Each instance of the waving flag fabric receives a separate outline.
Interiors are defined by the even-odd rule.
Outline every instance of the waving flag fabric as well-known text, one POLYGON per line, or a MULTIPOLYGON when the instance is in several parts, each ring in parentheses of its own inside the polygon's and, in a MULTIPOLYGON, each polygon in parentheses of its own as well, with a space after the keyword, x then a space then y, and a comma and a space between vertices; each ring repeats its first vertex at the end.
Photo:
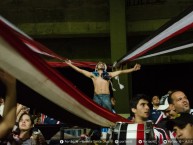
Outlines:
MULTIPOLYGON (((115 122, 128 122, 128 120, 103 108, 94 102, 80 91, 68 80, 54 69, 54 67, 60 67, 67 66, 63 62, 66 58, 59 56, 41 44, 35 41, 17 28, 1 17, 0 18, 0 67, 2 68, 14 76, 20 81, 19 90, 21 96, 25 99, 29 99, 33 102, 35 98, 40 102, 33 105, 41 109, 46 113, 54 114, 53 117, 62 119, 61 121, 72 123, 75 125, 80 125, 84 124, 88 126, 91 125, 107 126, 107 127, 115 125, 115 122), (61 62, 46 62, 40 55, 51 57, 56 59, 61 62), (53 110, 46 107, 53 106, 53 110), (60 113, 56 112, 60 109, 60 113), (54 111, 51 113, 50 110, 54 111)), ((174 47, 167 50, 156 52, 153 54, 144 56, 144 54, 162 44, 168 40, 188 30, 193 27, 193 12, 191 8, 175 19, 172 20, 162 27, 152 36, 117 61, 117 65, 124 64, 137 58, 141 59, 166 53, 192 47, 192 43, 174 47)), ((94 68, 97 63, 89 62, 85 62, 73 61, 74 64, 78 66, 94 68)))
MULTIPOLYGON (((150 37, 143 42, 138 46, 133 49, 127 54, 121 58, 117 61, 117 65, 123 65, 128 62, 139 58, 137 57, 146 58, 141 56, 143 56, 148 52, 150 52, 150 50, 155 49, 160 45, 172 38, 192 28, 193 26, 193 9, 192 7, 182 13, 177 17, 174 19, 173 19, 160 28, 150 37)), ((184 48, 182 49, 188 48, 192 46, 192 44, 188 45, 181 46, 180 48, 174 48, 172 51, 177 51, 175 50, 184 48)), ((161 54, 163 50, 158 50, 157 54, 155 55, 161 54)), ((166 51, 162 53, 169 53, 170 51, 166 51)), ((149 58, 152 55, 148 55, 149 58)))
MULTIPOLYGON (((35 41, 29 36, 20 30, 15 26, 8 21, 4 18, 1 15, 0 17, 0 21, 1 21, 6 25, 8 26, 10 31, 15 34, 18 39, 20 40, 26 45, 33 51, 39 54, 53 58, 54 58, 58 61, 65 62, 63 61, 68 59, 61 56, 58 55, 43 45, 36 41, 35 41)), ((82 67, 93 68, 95 67, 96 63, 97 62, 85 62, 77 61, 73 61, 74 65, 82 67)), ((56 63, 52 62, 51 65, 57 67, 55 66, 62 67, 66 66, 65 63, 61 63, 57 62, 56 63)))
MULTIPOLYGON (((101 126, 112 126, 118 121, 123 121, 128 122, 128 120, 122 117, 107 110, 94 102, 88 97, 81 92, 70 82, 66 79, 45 61, 39 54, 45 54, 49 56, 58 58, 63 60, 63 58, 45 49, 30 38, 26 37, 8 25, 1 19, 0 22, 0 67, 2 68, 14 76, 27 87, 33 90, 34 95, 38 95, 41 97, 47 98, 45 99, 52 104, 54 104, 62 110, 64 110, 59 116, 55 116, 55 118, 61 118, 60 116, 64 116, 62 122, 72 122, 76 121, 74 125, 80 125, 85 122, 88 123, 87 126, 90 124, 95 124, 101 126), (40 51, 34 51, 34 49, 38 50, 40 51), (68 117, 69 113, 71 118, 68 117)), ((47 105, 41 102, 41 107, 43 108, 47 105)), ((33 96, 28 98, 33 102, 33 96)), ((55 109, 53 107, 53 116, 55 115, 54 112, 55 109)), ((27 98, 27 93, 26 96, 21 96, 27 98)), ((40 98, 37 102, 42 100, 40 98)), ((25 91, 24 89, 20 92, 25 91)), ((39 105, 38 104, 33 105, 39 105)))
POLYGON ((150 55, 145 55, 135 59, 133 60, 138 60, 152 57, 160 55, 169 53, 182 50, 185 49, 193 47, 193 43, 189 43, 187 44, 182 45, 172 48, 174 47, 170 48, 169 48, 165 50, 155 53, 149 54, 150 55))

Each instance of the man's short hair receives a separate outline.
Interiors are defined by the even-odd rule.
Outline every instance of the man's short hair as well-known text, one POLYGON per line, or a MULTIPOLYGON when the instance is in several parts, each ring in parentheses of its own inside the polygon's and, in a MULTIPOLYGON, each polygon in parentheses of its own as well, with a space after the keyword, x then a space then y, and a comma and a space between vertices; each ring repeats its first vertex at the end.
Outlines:
POLYGON ((166 124, 167 129, 172 131, 174 126, 176 126, 182 129, 188 124, 192 124, 193 126, 193 115, 192 115, 188 113, 180 113, 182 114, 178 114, 178 116, 174 119, 169 120, 166 124))
POLYGON ((168 98, 168 102, 169 104, 173 104, 173 100, 172 95, 176 92, 181 91, 179 92, 184 92, 180 90, 174 90, 169 94, 168 98))
POLYGON ((137 94, 131 99, 130 104, 130 116, 132 116, 133 118, 134 114, 132 111, 132 108, 135 108, 136 110, 137 106, 137 105, 141 99, 147 100, 149 103, 149 97, 148 99, 147 95, 143 94, 137 94))

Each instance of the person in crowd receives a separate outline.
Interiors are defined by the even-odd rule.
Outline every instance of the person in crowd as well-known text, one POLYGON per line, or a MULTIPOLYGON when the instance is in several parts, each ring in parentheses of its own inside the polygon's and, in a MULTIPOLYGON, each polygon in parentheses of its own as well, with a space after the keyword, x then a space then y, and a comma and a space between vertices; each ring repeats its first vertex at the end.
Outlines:
POLYGON ((168 130, 175 132, 178 143, 180 143, 182 145, 192 145, 193 143, 193 117, 189 112, 187 113, 182 113, 177 117, 174 119, 169 120, 166 125, 167 125, 168 130))
POLYGON ((94 72, 90 72, 86 70, 82 69, 79 68, 74 65, 73 64, 70 60, 66 60, 65 62, 72 68, 76 71, 86 76, 87 77, 92 79, 94 86, 94 95, 93 100, 100 105, 109 110, 112 111, 112 105, 110 99, 110 92, 109 87, 111 82, 110 79, 115 77, 121 74, 125 74, 140 70, 141 65, 137 64, 132 68, 123 70, 120 70, 112 72, 107 72, 107 66, 105 63, 101 62, 100 62, 97 64, 94 72))
POLYGON ((116 101, 115 97, 113 95, 111 98, 112 108, 112 112, 115 113, 116 113, 115 109, 116 101))
POLYGON ((23 113, 29 113, 30 109, 29 107, 28 109, 28 107, 21 104, 17 103, 16 116, 16 122, 18 122, 20 117, 23 113))
MULTIPOLYGON (((0 69, 0 82, 4 84, 6 89, 4 105, 3 116, 0 117, 0 144, 1 142, 1 141, 12 129, 15 123, 16 117, 16 79, 8 73, 0 69)), ((1 87, 0 89, 2 89, 1 87)))
MULTIPOLYGON (((137 123, 142 124, 146 123, 148 120, 149 115, 150 111, 149 104, 149 98, 144 94, 136 94, 136 96, 131 99, 130 104, 130 114, 133 119, 133 123, 137 123)), ((163 129, 159 128, 158 128, 154 126, 153 129, 154 134, 155 136, 155 140, 156 140, 158 144, 166 144, 162 141, 166 140, 169 140, 169 138, 165 131, 163 129)))
POLYGON ((12 132, 16 130, 18 128, 18 124, 20 116, 24 113, 29 113, 29 111, 30 109, 25 106, 21 104, 17 103, 16 112, 16 119, 15 124, 12 130, 12 132))
POLYGON ((45 120, 44 118, 44 123, 42 124, 60 124, 60 121, 57 120, 53 118, 46 115, 45 120))
POLYGON ((3 116, 4 106, 4 98, 0 96, 0 115, 3 116))
POLYGON ((168 100, 169 104, 172 104, 172 106, 171 106, 173 110, 174 110, 178 113, 189 113, 193 115, 193 109, 190 109, 190 106, 189 101, 186 95, 183 91, 179 90, 176 90, 174 91, 169 95, 168 100))
POLYGON ((42 117, 45 117, 41 114, 43 113, 37 112, 36 111, 34 108, 33 112, 34 110, 33 115, 34 119, 35 117, 34 124, 38 125, 39 124, 43 124, 44 122, 44 118, 42 117))
POLYGON ((161 114, 161 111, 159 110, 157 110, 159 106, 160 102, 159 96, 155 95, 152 97, 152 98, 151 102, 153 106, 154 107, 150 110, 150 114, 149 119, 153 121, 155 124, 161 114))
POLYGON ((159 105, 158 110, 162 111, 164 113, 164 117, 160 119, 160 121, 155 125, 158 127, 164 129, 170 138, 171 139, 171 143, 176 145, 178 144, 176 140, 176 133, 172 131, 168 130, 166 125, 169 120, 174 119, 179 116, 179 115, 172 106, 172 104, 169 104, 168 100, 168 96, 167 94, 167 98, 165 94, 165 96, 163 96, 162 101, 163 102, 159 105))
POLYGON ((32 130, 34 129, 34 124, 33 119, 31 115, 25 112, 20 116, 20 117, 18 121, 18 128, 13 131, 10 135, 8 141, 8 145, 47 145, 47 144, 43 136, 40 131, 36 129, 36 131, 32 130))
POLYGON ((164 113, 165 117, 163 118, 174 119, 178 116, 178 114, 173 106, 173 104, 169 104, 168 100, 168 96, 167 98, 164 98, 163 103, 164 104, 160 104, 158 108, 158 110, 162 111, 164 113))
POLYGON ((161 113, 157 119, 155 123, 156 124, 158 124, 162 119, 171 117, 172 114, 169 116, 168 117, 169 114, 168 113, 174 113, 175 116, 175 112, 171 112, 173 111, 171 110, 175 110, 171 108, 171 104, 170 107, 169 106, 168 99, 169 94, 173 91, 170 90, 166 93, 168 94, 163 95, 160 100, 159 102, 160 102, 158 107, 157 110, 160 111, 161 111, 161 113), (171 111, 166 110, 168 107, 169 107, 169 108, 171 111))

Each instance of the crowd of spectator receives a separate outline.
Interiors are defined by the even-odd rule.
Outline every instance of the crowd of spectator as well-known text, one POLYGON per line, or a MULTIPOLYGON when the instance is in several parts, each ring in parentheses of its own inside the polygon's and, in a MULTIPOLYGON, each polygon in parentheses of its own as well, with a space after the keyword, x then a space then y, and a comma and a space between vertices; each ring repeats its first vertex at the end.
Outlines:
MULTIPOLYGON (((193 144, 193 109, 190 108, 190 104, 188 98, 185 93, 181 90, 171 90, 173 91, 168 91, 168 93, 160 98, 160 97, 156 95, 152 96, 149 102, 149 97, 145 94, 135 94, 130 101, 130 116, 128 119, 131 123, 136 124, 144 124, 149 121, 151 121, 153 126, 154 139, 157 144, 166 144, 165 140, 169 144, 193 144), (152 104, 153 108, 150 108, 150 104, 152 104)), ((16 94, 16 79, 8 73, 0 69, 0 80, 4 85, 6 89, 5 95, 0 97, 0 144, 14 145, 18 144, 19 145, 29 144, 30 145, 47 145, 48 143, 39 129, 33 127, 38 124, 61 124, 61 122, 42 113, 31 114, 30 108, 22 104, 17 103, 16 94)), ((114 96, 112 96, 111 99, 112 112, 115 113, 115 105, 116 101, 114 96)), ((99 137, 100 140, 100 134, 99 137)))

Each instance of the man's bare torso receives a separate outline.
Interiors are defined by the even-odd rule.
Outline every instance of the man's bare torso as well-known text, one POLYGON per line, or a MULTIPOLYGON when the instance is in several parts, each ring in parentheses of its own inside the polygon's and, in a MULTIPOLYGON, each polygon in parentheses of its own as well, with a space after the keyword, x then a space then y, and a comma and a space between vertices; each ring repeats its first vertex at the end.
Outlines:
POLYGON ((99 75, 100 76, 95 76, 92 78, 94 86, 94 93, 97 94, 110 94, 109 88, 109 84, 110 82, 109 81, 104 79, 99 75))

